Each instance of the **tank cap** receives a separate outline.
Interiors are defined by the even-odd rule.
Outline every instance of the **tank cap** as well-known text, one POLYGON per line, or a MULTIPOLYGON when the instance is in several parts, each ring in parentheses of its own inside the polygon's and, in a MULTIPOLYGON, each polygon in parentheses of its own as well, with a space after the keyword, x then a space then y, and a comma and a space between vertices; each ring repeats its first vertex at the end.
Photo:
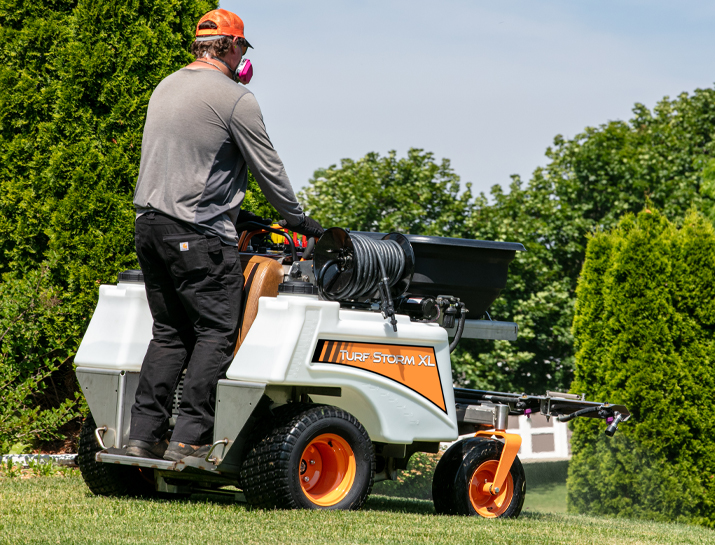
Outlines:
POLYGON ((144 276, 141 270, 126 270, 118 274, 118 282, 131 282, 144 283, 144 276))
POLYGON ((297 281, 292 281, 279 284, 278 289, 278 293, 309 295, 318 295, 318 288, 309 282, 297 281))

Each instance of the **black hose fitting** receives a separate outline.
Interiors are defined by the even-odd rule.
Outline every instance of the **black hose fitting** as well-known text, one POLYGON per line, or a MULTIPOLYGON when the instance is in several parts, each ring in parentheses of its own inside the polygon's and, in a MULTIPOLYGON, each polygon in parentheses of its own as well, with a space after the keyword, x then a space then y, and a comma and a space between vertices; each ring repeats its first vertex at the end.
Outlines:
POLYGON ((610 437, 614 435, 618 428, 619 423, 623 420, 623 415, 617 411, 614 414, 615 416, 606 429, 605 434, 610 437))

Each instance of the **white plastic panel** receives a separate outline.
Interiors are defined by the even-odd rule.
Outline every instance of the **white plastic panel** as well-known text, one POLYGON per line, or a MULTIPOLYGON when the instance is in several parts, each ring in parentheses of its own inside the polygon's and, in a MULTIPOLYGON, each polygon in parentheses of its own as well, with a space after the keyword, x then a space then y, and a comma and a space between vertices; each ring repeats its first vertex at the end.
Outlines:
MULTIPOLYGON (((396 334, 379 313, 339 309, 339 304, 308 297, 281 295, 275 298, 260 298, 257 317, 227 373, 227 379, 276 385, 341 387, 342 397, 311 396, 315 401, 340 407, 352 414, 363 424, 374 441, 408 444, 414 441, 450 441, 457 438, 457 430, 447 331, 436 324, 412 323, 407 316, 397 315, 398 329, 396 334), (434 348, 447 413, 426 398, 399 383, 375 373, 342 365, 312 362, 314 350, 318 339, 344 341, 428 346, 434 348)), ((101 285, 98 305, 74 361, 77 366, 111 370, 139 371, 152 335, 152 321, 143 284, 121 283, 116 286, 101 285)))
POLYGON ((103 440, 106 446, 120 448, 122 437, 117 432, 123 428, 123 416, 121 412, 123 389, 125 377, 121 371, 115 370, 108 371, 95 369, 89 369, 80 367, 76 371, 77 378, 88 404, 97 428, 107 427, 103 435, 103 440))
POLYGON ((227 373, 227 379, 274 384, 341 387, 342 397, 311 396, 315 401, 340 407, 354 415, 364 426, 373 440, 394 443, 410 443, 414 441, 447 441, 457 438, 457 430, 447 332, 437 325, 412 323, 407 316, 398 316, 398 330, 396 334, 379 313, 359 311, 340 310, 338 303, 282 295, 276 298, 260 298, 257 317, 227 373), (319 339, 356 342, 396 344, 434 347, 447 413, 424 397, 399 383, 376 373, 341 365, 326 363, 313 363, 313 351, 319 339))
POLYGON ((115 286, 109 285, 100 286, 98 303, 82 342, 75 357, 75 366, 132 371, 139 371, 152 336, 153 320, 149 309, 143 284, 126 282, 115 286))

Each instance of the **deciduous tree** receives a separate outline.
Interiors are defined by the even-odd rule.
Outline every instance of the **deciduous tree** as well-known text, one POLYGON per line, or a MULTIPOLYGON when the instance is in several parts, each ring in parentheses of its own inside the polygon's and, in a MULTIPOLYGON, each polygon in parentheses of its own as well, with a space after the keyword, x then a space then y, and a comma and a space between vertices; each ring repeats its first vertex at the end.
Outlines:
POLYGON ((396 152, 392 151, 383 157, 376 153, 370 153, 358 160, 343 159, 339 168, 335 165, 316 171, 308 187, 300 193, 300 197, 310 215, 326 226, 348 227, 354 230, 386 232, 396 231, 405 233, 450 236, 462 236, 465 232, 463 227, 472 207, 471 183, 462 191, 458 177, 451 167, 449 160, 444 159, 439 163, 435 162, 433 154, 419 149, 410 149, 406 157, 398 159, 396 152))

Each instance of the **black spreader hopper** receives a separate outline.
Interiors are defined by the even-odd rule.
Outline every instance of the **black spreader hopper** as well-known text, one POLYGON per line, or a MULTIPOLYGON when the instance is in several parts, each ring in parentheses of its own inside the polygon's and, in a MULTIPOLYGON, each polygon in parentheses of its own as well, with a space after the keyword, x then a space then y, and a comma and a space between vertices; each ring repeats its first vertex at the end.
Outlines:
POLYGON ((408 291, 411 296, 428 296, 449 295, 457 297, 464 303, 472 319, 478 319, 492 304, 506 285, 509 265, 514 258, 517 251, 526 251, 521 243, 487 241, 418 235, 405 235, 413 249, 415 257, 414 275, 408 291))
MULTIPOLYGON (((392 296, 398 296, 403 293, 412 297, 436 297, 441 295, 458 297, 465 305, 469 312, 471 318, 476 319, 487 310, 506 285, 509 264, 514 258, 517 251, 526 251, 521 243, 498 242, 417 235, 398 235, 408 241, 413 253, 407 258, 412 273, 405 290, 401 289, 392 296)), ((351 248, 349 239, 351 234, 361 235, 376 240, 395 237, 380 233, 336 230, 333 236, 332 244, 319 244, 327 255, 321 256, 316 246, 316 265, 319 269, 323 262, 343 251, 350 252, 351 248), (340 237, 338 231, 342 231, 345 242, 340 237)), ((344 280, 336 276, 336 286, 344 280)))

